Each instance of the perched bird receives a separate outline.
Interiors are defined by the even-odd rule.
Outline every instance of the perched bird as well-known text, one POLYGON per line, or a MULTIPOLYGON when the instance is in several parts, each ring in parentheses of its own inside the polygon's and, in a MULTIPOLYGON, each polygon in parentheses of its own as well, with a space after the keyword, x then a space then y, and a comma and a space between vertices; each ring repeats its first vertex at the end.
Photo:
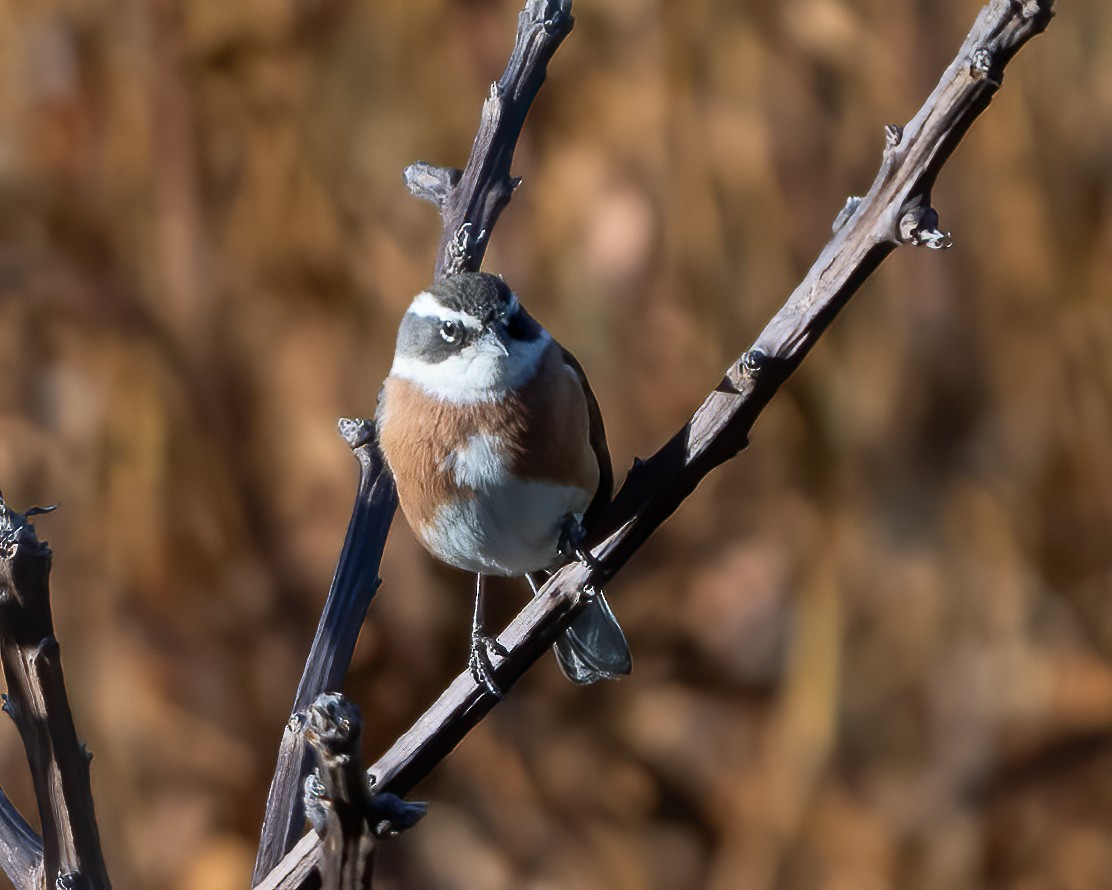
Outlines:
MULTIPOLYGON (((477 575, 469 663, 472 674, 494 694, 500 694, 492 675, 490 652, 506 653, 483 628, 483 588, 486 575, 525 576, 535 593, 538 588, 530 573, 554 570, 581 552, 584 520, 609 503, 614 479, 600 411, 580 364, 520 304, 516 296, 500 278, 486 273, 459 273, 439 280, 413 299, 400 325, 393 365, 381 393, 375 420, 380 447, 396 481, 400 505, 420 542, 440 560, 477 575)), ((575 683, 589 683, 630 673, 631 661, 625 637, 601 592, 597 592, 553 647, 562 670, 575 683)))

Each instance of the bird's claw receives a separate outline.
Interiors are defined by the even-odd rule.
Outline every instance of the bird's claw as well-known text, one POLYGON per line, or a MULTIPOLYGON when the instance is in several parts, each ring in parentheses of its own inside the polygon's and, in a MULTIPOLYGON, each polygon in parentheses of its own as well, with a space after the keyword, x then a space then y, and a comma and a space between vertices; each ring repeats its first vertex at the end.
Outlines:
POLYGON ((592 584, 588 583, 583 585, 579 588, 579 592, 589 601, 594 599, 600 595, 601 590, 592 584))
POLYGON ((558 551, 568 557, 573 557, 584 564, 593 571, 599 569, 599 564, 591 552, 584 546, 586 538, 586 531, 582 524, 575 516, 570 515, 565 518, 558 544, 558 551))
POLYGON ((509 654, 508 650, 493 637, 480 633, 474 633, 472 637, 468 663, 471 674, 475 682, 485 687, 488 693, 496 698, 501 699, 503 694, 494 677, 494 670, 491 658, 492 653, 504 658, 509 654))

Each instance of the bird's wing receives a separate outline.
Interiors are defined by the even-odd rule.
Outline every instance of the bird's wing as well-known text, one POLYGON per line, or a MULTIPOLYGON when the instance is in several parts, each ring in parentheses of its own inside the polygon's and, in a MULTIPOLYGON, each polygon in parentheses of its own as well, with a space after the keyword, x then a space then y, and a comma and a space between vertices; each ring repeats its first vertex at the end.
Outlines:
POLYGON ((595 514, 602 510, 610 503, 613 492, 613 470, 601 411, 583 368, 573 354, 561 346, 563 360, 574 372, 581 382, 588 412, 589 424, 589 440, 596 457, 599 469, 599 484, 597 492, 584 515, 584 524, 588 525, 595 514))

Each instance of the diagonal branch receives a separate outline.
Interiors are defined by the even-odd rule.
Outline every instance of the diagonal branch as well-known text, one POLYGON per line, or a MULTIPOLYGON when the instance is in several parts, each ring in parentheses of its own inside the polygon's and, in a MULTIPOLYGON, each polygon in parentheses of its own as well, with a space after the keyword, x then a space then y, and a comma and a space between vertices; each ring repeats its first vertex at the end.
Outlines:
MULTIPOLYGON (((497 682, 505 690, 546 651, 549 645, 584 603, 583 587, 608 581, 712 469, 743 450, 755 419, 865 279, 900 244, 948 247, 950 237, 937 229, 937 215, 930 205, 930 192, 935 179, 969 127, 986 108, 1001 84, 1005 67, 1019 49, 1048 26, 1053 13, 1054 0, 994 0, 980 12, 959 53, 919 112, 905 127, 888 126, 881 169, 867 195, 850 201, 835 222, 835 234, 795 291, 746 352, 739 357, 681 430, 647 461, 635 463, 610 507, 589 532, 602 543, 594 548, 595 567, 572 563, 553 577, 498 638, 509 654, 493 658, 497 682)), ((497 702, 466 672, 458 676, 432 707, 369 769, 377 790, 403 794, 425 776, 497 702)), ((305 836, 260 887, 272 890, 305 886, 301 878, 320 859, 320 841, 312 834, 305 836)), ((451 175, 440 177, 450 187, 451 175)))
POLYGON ((42 827, 42 871, 47 887, 62 886, 95 890, 110 887, 101 851, 90 785, 90 752, 79 742, 68 702, 50 607, 48 583, 52 557, 49 547, 38 539, 28 517, 41 510, 30 510, 24 515, 11 510, 0 500, 0 659, 8 689, 7 709, 17 725, 30 766, 42 827))

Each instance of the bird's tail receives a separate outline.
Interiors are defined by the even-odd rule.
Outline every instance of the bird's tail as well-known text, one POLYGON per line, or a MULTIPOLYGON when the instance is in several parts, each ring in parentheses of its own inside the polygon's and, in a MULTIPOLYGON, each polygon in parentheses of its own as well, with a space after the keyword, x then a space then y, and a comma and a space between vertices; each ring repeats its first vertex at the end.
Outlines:
POLYGON ((598 591, 553 646, 559 666, 567 678, 576 684, 590 684, 601 680, 618 678, 629 674, 632 666, 630 651, 623 632, 601 591, 598 591))

